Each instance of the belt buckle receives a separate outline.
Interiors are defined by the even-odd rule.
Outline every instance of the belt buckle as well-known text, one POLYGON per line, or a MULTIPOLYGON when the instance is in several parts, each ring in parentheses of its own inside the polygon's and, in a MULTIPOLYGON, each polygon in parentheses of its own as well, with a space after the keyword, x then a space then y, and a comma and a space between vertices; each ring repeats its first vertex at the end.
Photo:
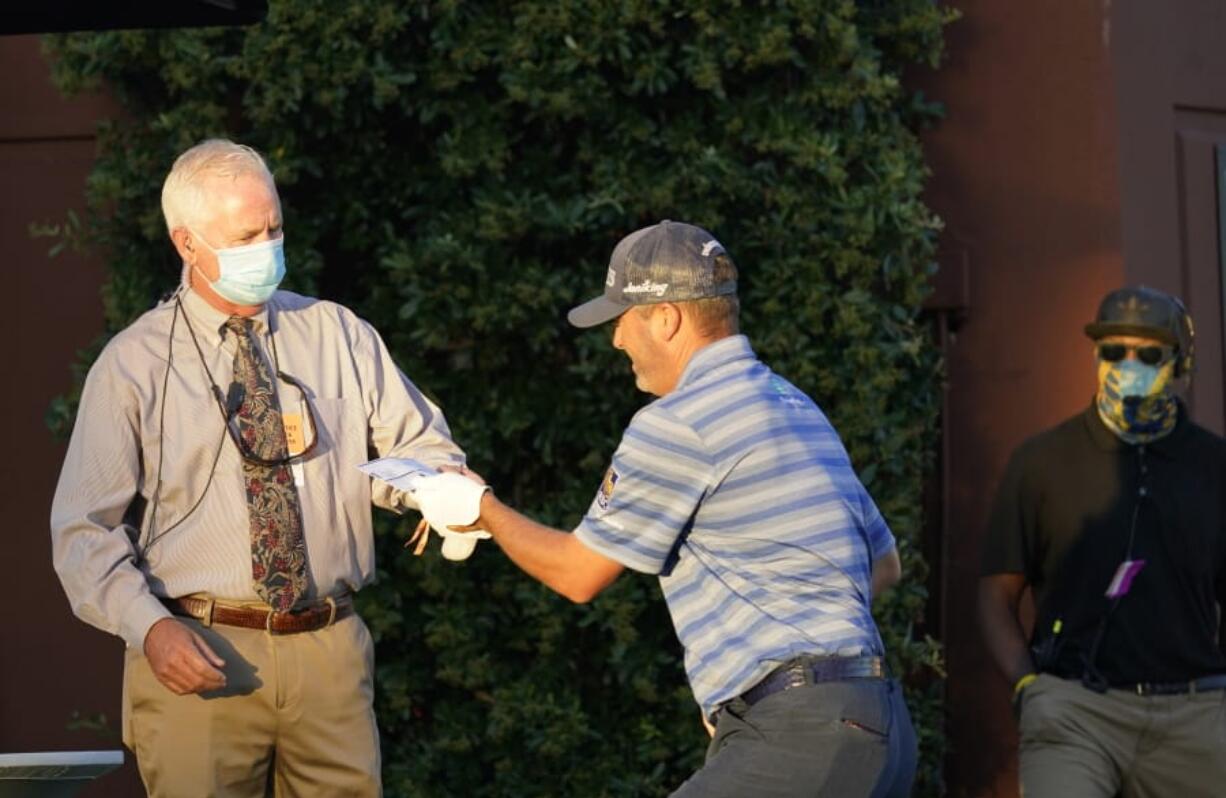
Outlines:
MULTIPOLYGON (((292 609, 283 613, 275 610, 270 607, 265 620, 265 631, 271 635, 284 634, 274 628, 275 615, 304 615, 320 608, 316 605, 302 608, 296 612, 292 609)), ((325 628, 332 625, 336 619, 338 611, 337 601, 331 596, 323 598, 323 602, 328 608, 328 617, 326 623, 317 628, 325 628)))
POLYGON ((213 618, 216 599, 211 595, 203 599, 205 606, 200 617, 196 618, 204 628, 210 628, 213 623, 213 618))
POLYGON ((787 667, 788 679, 784 688, 785 690, 804 686, 808 683, 807 672, 810 666, 802 660, 796 660, 787 667))

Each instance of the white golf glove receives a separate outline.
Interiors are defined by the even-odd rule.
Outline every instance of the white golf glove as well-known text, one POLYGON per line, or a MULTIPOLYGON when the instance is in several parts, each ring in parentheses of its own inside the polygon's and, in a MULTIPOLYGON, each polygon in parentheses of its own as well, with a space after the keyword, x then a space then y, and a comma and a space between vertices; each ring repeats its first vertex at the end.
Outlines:
POLYGON ((417 479, 412 494, 426 522, 442 537, 442 554, 448 560, 464 560, 472 554, 478 541, 489 538, 490 534, 482 529, 469 532, 458 532, 451 530, 449 526, 468 526, 477 521, 480 515, 480 506, 482 495, 491 489, 455 472, 444 472, 417 479))

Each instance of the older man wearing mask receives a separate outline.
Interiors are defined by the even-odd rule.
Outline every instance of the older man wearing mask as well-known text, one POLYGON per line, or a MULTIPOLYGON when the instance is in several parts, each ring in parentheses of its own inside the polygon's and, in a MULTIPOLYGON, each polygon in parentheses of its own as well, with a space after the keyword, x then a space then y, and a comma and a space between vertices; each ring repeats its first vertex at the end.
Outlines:
POLYGON ((1179 394, 1193 370, 1193 322, 1178 298, 1140 285, 1109 292, 1085 332, 1093 340, 1098 391, 1087 410, 1021 444, 1007 466, 989 522, 979 598, 982 631, 996 662, 1011 684, 1019 717, 1021 786, 1024 795, 1127 796, 1216 795, 1226 781, 1226 759, 1221 755, 1226 733, 1226 660, 1218 633, 1226 584, 1226 440, 1190 421, 1179 394), (1018 617, 1025 588, 1032 589, 1038 610, 1032 635, 1027 634, 1018 617))
POLYGON ((52 508, 53 559, 74 612, 86 622, 125 639, 124 742, 135 751, 145 786, 153 796, 378 795, 381 791, 378 735, 373 712, 373 646, 370 633, 353 610, 352 593, 375 578, 370 503, 395 511, 412 506, 405 495, 381 482, 373 484, 354 467, 376 454, 411 457, 436 467, 463 464, 441 412, 399 371, 374 328, 340 305, 277 289, 285 271, 281 207, 273 177, 254 149, 223 140, 207 140, 180 155, 165 181, 162 200, 167 229, 185 268, 179 290, 111 339, 90 371, 52 508))

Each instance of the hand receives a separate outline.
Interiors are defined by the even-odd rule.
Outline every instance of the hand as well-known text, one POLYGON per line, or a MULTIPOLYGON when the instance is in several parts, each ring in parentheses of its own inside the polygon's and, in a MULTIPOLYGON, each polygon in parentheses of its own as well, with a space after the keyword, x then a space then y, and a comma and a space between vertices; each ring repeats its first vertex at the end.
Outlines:
POLYGON ((419 480, 413 494, 424 517, 436 531, 442 532, 452 526, 463 526, 472 524, 480 517, 480 505, 482 496, 489 491, 489 487, 455 471, 448 470, 419 480))
POLYGON ((456 473, 466 477, 478 484, 483 486, 487 484, 483 477, 478 473, 470 469, 464 465, 457 466, 447 465, 439 466, 439 472, 445 472, 456 473))
MULTIPOLYGON (((430 523, 424 516, 416 526, 413 533, 405 543, 404 548, 413 547, 413 556, 422 556, 429 540, 430 523)), ((438 471, 444 473, 453 473, 468 477, 480 485, 486 485, 485 481, 480 475, 463 465, 442 465, 438 467, 438 471)), ((466 527, 451 526, 452 531, 475 531, 480 528, 474 524, 466 527)))
POLYGON ((442 553, 446 559, 462 560, 471 555, 478 540, 490 537, 489 533, 472 526, 479 519, 482 498, 490 489, 482 483, 463 474, 457 469, 449 469, 419 481, 413 493, 423 516, 423 523, 419 525, 410 543, 417 539, 416 553, 420 554, 428 538, 427 526, 432 527, 443 539, 442 553), (466 527, 466 531, 455 531, 466 527))
POLYGON ((462 525, 448 525, 451 531, 461 533, 487 531, 483 519, 484 513, 488 511, 489 507, 488 503, 498 501, 491 491, 482 496, 479 505, 479 514, 477 519, 470 524, 462 525))
POLYGON ((183 623, 172 618, 164 618, 154 624, 147 633, 143 648, 155 676, 161 683, 177 695, 205 692, 221 688, 226 685, 226 677, 221 670, 226 664, 208 645, 200 635, 183 623))

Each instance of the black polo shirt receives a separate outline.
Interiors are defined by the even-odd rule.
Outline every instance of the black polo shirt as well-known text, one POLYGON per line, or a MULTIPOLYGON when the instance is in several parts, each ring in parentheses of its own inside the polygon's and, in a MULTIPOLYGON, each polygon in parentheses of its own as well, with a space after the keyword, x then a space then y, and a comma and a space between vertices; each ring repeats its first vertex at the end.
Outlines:
POLYGON ((1056 658, 1043 669, 1067 677, 1082 677, 1088 653, 1112 602, 1104 596, 1118 566, 1127 558, 1146 561, 1127 594, 1118 601, 1103 632, 1095 662, 1098 672, 1111 684, 1181 681, 1226 671, 1226 659, 1219 644, 1219 604, 1226 593, 1226 441, 1187 419, 1182 405, 1177 426, 1167 437, 1146 445, 1127 444, 1105 428, 1093 404, 1087 411, 1025 442, 1013 454, 992 509, 984 551, 983 574, 1023 573, 1034 590, 1038 610, 1033 643, 1042 644, 1061 620, 1056 658))

